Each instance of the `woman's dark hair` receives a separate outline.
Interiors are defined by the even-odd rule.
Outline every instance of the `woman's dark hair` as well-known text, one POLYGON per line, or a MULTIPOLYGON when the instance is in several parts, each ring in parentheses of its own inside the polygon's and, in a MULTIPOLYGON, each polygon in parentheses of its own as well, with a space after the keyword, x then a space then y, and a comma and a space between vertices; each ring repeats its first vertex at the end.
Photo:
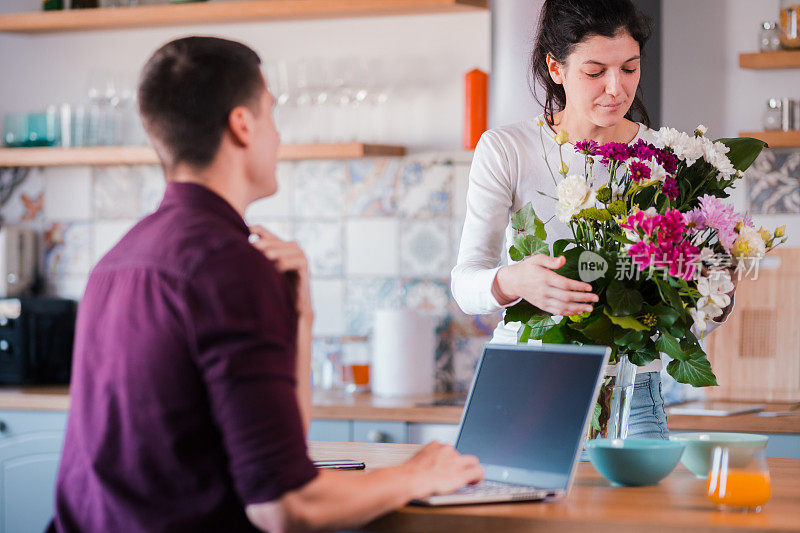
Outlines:
POLYGON ((143 68, 138 89, 139 110, 146 130, 168 153, 169 161, 161 161, 169 169, 182 162, 196 168, 203 168, 209 165, 216 155, 231 112, 235 107, 245 105, 257 114, 259 110, 259 100, 265 88, 260 68, 260 58, 252 49, 238 42, 212 37, 186 37, 169 42, 156 51, 143 68))
MULTIPOLYGON (((644 48, 652 33, 651 21, 638 10, 630 0, 545 0, 540 16, 538 33, 531 59, 533 91, 538 102, 544 107, 546 120, 550 126, 554 125, 554 114, 564 109, 566 105, 566 96, 563 86, 553 81, 548 70, 547 56, 551 55, 557 62, 564 64, 576 46, 590 36, 615 37, 620 30, 627 32, 639 45, 642 58, 644 54, 644 48), (542 85, 546 93, 544 102, 538 99, 536 84, 542 85)), ((650 118, 638 93, 625 117, 630 120, 638 119, 649 127, 650 118)), ((642 91, 640 86, 636 92, 642 91)))

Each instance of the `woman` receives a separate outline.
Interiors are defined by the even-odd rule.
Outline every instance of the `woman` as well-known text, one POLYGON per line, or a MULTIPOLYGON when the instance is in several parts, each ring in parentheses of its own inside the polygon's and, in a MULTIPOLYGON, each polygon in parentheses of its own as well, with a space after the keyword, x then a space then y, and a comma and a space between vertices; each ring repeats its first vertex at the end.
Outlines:
MULTIPOLYGON (((592 310, 592 303, 599 301, 589 284, 560 276, 553 271, 564 264, 565 258, 534 255, 518 263, 499 266, 505 234, 507 243, 513 241, 510 216, 530 201, 538 217, 546 222, 549 243, 572 236, 568 227, 555 218, 555 185, 544 157, 554 166, 559 164, 556 132, 565 131, 571 140, 592 139, 600 144, 611 142, 634 143, 641 139, 651 143, 655 140, 644 105, 638 96, 642 52, 651 32, 649 23, 629 0, 545 0, 531 62, 534 81, 545 89, 544 115, 485 132, 478 143, 470 173, 466 215, 457 264, 452 272, 452 291, 459 306, 467 315, 492 313, 523 299, 554 315, 569 316, 592 310)), ((629 427, 629 437, 669 438, 660 383, 661 359, 638 369, 629 427)), ((499 323, 491 342, 516 343, 519 323, 499 323)), ((584 156, 574 152, 574 144, 567 143, 563 150, 564 162, 571 168, 584 170, 584 156)), ((608 171, 597 161, 593 167, 594 185, 608 181, 608 171)))

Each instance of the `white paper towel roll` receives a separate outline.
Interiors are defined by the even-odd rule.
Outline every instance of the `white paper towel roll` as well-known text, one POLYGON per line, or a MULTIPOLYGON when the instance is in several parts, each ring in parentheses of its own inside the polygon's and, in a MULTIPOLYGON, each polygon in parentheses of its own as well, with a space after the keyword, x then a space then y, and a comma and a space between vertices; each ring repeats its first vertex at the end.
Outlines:
POLYGON ((436 319, 413 310, 377 310, 373 336, 373 352, 371 386, 373 394, 384 396, 405 396, 434 393, 435 378, 436 319))

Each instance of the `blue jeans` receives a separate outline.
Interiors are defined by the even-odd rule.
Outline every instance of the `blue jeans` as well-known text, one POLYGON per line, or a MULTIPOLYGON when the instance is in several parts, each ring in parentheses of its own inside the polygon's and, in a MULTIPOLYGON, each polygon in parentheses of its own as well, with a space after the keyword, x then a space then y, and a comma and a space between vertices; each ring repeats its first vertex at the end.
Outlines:
POLYGON ((638 373, 635 380, 628 430, 628 438, 638 438, 669 439, 669 433, 661 390, 661 381, 659 372, 638 373))

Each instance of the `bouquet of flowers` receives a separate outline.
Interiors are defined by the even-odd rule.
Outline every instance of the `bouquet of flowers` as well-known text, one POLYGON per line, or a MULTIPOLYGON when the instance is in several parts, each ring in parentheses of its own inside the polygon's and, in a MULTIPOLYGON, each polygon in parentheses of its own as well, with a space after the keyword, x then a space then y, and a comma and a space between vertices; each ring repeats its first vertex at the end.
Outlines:
POLYGON ((752 271, 765 253, 786 240, 784 226, 772 232, 756 228, 747 214, 740 214, 721 201, 767 144, 752 138, 709 140, 702 125, 691 135, 666 127, 658 131, 653 145, 642 140, 632 145, 617 143, 599 145, 590 139, 578 142, 574 149, 585 157, 583 173, 572 173, 563 160, 563 149, 568 140, 564 130, 555 136, 561 162, 557 173, 551 171, 556 186, 557 202, 555 217, 569 226, 573 236, 547 245, 545 224, 528 204, 511 217, 516 237, 510 249, 510 258, 517 262, 534 253, 565 255, 565 265, 556 272, 567 277, 591 283, 599 299, 592 312, 559 319, 523 300, 506 311, 505 322, 522 322, 518 340, 539 339, 546 343, 604 344, 612 348, 611 363, 625 356, 636 365, 646 365, 664 352, 672 358, 666 369, 677 381, 697 386, 716 385, 716 378, 698 340, 708 328, 710 321, 721 316, 731 302, 732 278, 752 271), (593 185, 592 167, 598 162, 609 170, 608 182, 593 185))

